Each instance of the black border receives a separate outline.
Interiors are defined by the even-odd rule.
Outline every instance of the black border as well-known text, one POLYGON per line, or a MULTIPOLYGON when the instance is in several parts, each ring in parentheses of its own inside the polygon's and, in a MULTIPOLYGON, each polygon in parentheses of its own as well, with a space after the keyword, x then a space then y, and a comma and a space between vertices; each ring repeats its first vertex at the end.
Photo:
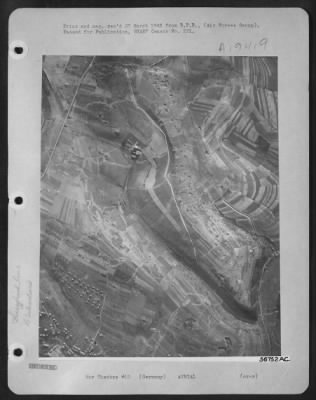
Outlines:
MULTIPOLYGON (((281 399, 304 399, 315 396, 315 338, 316 334, 315 297, 315 285, 316 251, 312 244, 316 240, 314 231, 316 219, 315 206, 315 190, 316 186, 315 169, 315 161, 312 156, 315 149, 315 104, 315 72, 316 68, 315 41, 315 20, 316 0, 308 0, 209 0, 182 1, 176 0, 152 0, 148 1, 140 0, 129 1, 113 0, 0 0, 0 47, 1 51, 0 68, 1 85, 0 90, 0 148, 1 152, 0 163, 0 399, 15 399, 26 396, 13 394, 8 387, 7 378, 7 237, 8 219, 7 215, 8 195, 8 186, 7 177, 8 169, 7 102, 7 91, 8 73, 7 62, 8 40, 8 20, 11 13, 17 8, 67 8, 77 7, 75 8, 92 7, 96 8, 129 7, 250 7, 256 8, 261 7, 281 8, 292 7, 302 7, 309 15, 310 61, 309 83, 310 97, 310 149, 309 153, 310 171, 310 215, 310 329, 309 386, 304 393, 296 395, 203 395, 196 396, 205 399, 212 396, 219 397, 224 400, 234 397, 241 400, 255 397, 264 400, 276 396, 281 399)), ((140 398, 144 399, 166 397, 175 399, 193 397, 188 395, 130 395, 126 397, 134 399, 140 398)), ((28 395, 27 399, 42 399, 56 397, 52 395, 28 395)), ((72 395, 61 395, 62 398, 72 399, 80 397, 72 395)), ((115 395, 114 399, 123 398, 127 396, 115 395)), ((94 396, 83 396, 89 398, 94 396)))

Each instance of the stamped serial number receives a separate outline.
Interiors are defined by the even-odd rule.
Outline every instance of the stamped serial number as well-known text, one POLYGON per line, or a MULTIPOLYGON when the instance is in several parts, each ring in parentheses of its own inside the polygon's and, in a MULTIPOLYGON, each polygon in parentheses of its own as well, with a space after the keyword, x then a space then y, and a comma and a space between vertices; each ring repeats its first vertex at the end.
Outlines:
POLYGON ((291 359, 287 356, 262 356, 259 358, 259 362, 289 362, 290 360, 291 359))

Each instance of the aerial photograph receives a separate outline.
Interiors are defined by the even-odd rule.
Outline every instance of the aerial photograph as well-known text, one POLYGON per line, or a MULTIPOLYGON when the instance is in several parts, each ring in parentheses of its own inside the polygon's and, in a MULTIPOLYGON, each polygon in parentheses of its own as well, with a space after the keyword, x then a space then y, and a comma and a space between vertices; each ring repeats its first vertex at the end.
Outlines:
POLYGON ((42 59, 41 148, 41 207, 39 345, 39 357, 229 357, 281 355, 280 297, 278 109, 278 57, 164 56, 62 56, 48 55, 42 59))

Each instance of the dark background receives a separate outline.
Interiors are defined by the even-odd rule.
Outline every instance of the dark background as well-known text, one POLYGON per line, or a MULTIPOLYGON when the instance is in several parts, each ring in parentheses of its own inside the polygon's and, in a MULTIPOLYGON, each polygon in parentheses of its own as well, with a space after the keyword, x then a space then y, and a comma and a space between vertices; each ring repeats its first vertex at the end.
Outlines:
MULTIPOLYGON (((14 0, 0 0, 0 45, 1 51, 0 66, 1 80, 0 99, 1 103, 0 114, 0 149, 1 153, 0 162, 0 322, 0 399, 16 399, 24 396, 15 395, 9 389, 7 383, 7 236, 8 220, 7 216, 8 196, 8 184, 7 179, 8 165, 7 100, 7 65, 8 43, 8 17, 17 8, 55 7, 59 8, 74 7, 78 8, 87 7, 177 7, 301 7, 309 14, 310 56, 310 150, 309 158, 310 164, 310 386, 302 395, 281 395, 276 397, 283 399, 303 398, 315 397, 315 334, 315 281, 316 255, 314 241, 316 245, 314 229, 315 225, 315 189, 316 185, 315 172, 315 160, 312 155, 315 150, 315 110, 315 18, 316 0, 310 0, 293 1, 287 0, 251 0, 237 1, 227 0, 205 1, 197 0, 193 1, 163 0, 138 1, 104 0, 14 0)), ((239 399, 250 398, 270 399, 273 395, 250 395, 225 395, 215 396, 225 400, 232 397, 239 399)), ((175 396, 143 395, 141 396, 128 396, 128 398, 174 398, 193 397, 191 396, 175 396)), ((43 399, 57 396, 39 395, 28 395, 27 399, 43 399)), ((74 398, 78 396, 60 396, 69 399, 74 398)), ((202 395, 197 397, 208 398, 212 395, 202 395)), ((115 398, 123 398, 123 396, 115 396, 115 398)))

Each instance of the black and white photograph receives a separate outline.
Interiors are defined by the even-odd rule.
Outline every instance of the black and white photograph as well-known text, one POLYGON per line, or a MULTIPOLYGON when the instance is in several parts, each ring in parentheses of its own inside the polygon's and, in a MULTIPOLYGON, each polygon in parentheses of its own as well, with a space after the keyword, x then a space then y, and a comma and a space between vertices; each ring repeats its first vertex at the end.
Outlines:
POLYGON ((195 357, 280 355, 280 306, 277 61, 277 57, 163 56, 130 57, 118 56, 44 56, 42 76, 41 167, 41 239, 40 264, 39 354, 43 357, 195 357))

